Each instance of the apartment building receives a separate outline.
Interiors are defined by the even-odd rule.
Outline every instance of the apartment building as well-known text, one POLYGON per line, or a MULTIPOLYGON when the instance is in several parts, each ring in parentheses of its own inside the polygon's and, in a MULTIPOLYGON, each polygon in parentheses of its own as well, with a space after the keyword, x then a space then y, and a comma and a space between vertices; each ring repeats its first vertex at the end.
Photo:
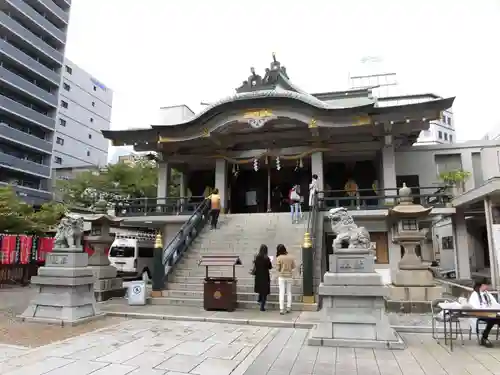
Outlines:
POLYGON ((64 62, 64 55, 71 4, 71 0, 0 0, 0 184, 13 184, 17 193, 30 204, 38 205, 52 198, 51 181, 52 152, 62 73, 64 62))
POLYGON ((101 167, 107 164, 109 142, 102 134, 102 130, 110 130, 113 91, 93 76, 69 60, 65 59, 61 85, 54 143, 52 168, 57 169, 101 167))

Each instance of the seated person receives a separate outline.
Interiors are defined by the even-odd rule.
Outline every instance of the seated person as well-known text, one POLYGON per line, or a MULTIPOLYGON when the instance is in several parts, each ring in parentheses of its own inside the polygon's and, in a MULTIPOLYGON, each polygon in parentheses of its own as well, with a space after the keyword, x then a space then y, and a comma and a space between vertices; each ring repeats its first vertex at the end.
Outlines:
MULTIPOLYGON (((474 285, 474 290, 469 298, 469 304, 476 309, 486 309, 491 308, 500 310, 500 305, 492 294, 488 292, 488 285, 485 280, 477 280, 474 285)), ((486 325, 480 341, 480 345, 490 348, 492 347, 492 345, 488 338, 489 333, 495 324, 500 324, 500 318, 494 317, 481 317, 478 321, 484 321, 486 325)), ((470 320, 471 328, 477 332, 477 327, 478 319, 474 318, 470 320)))

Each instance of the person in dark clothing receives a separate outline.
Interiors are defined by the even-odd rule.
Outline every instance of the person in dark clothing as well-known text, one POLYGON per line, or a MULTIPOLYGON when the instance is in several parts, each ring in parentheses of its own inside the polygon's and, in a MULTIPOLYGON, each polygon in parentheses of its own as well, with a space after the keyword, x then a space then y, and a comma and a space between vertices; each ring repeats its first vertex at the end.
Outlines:
POLYGON ((267 297, 270 293, 270 271, 272 268, 272 264, 270 259, 268 256, 268 247, 263 243, 260 247, 258 255, 254 258, 254 265, 252 274, 253 274, 255 279, 254 288, 254 292, 258 294, 258 302, 260 305, 260 311, 265 311, 265 306, 267 299, 267 297))

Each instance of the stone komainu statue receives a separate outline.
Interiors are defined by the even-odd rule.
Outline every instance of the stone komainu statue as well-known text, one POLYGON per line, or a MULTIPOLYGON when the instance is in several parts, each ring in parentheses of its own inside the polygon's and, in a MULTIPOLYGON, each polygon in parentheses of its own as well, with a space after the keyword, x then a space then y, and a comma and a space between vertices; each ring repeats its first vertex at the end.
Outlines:
POLYGON ((333 242, 333 249, 349 248, 354 249, 352 248, 372 249, 369 232, 363 227, 358 227, 355 223, 353 217, 348 212, 346 208, 341 207, 339 208, 330 209, 328 216, 329 217, 333 233, 337 235, 337 236, 333 242))
POLYGON ((66 215, 61 220, 57 227, 57 231, 55 237, 55 242, 53 246, 61 248, 72 248, 81 246, 81 244, 84 228, 84 221, 82 217, 77 217, 66 215))

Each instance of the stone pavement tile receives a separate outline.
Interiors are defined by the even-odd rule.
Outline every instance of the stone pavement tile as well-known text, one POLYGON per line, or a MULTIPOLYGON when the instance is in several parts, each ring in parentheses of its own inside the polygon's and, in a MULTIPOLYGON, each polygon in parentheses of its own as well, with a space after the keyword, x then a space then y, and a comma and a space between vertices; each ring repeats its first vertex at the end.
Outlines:
MULTIPOLYGON (((110 364, 90 374, 93 375, 127 375, 131 372, 137 369, 136 368, 136 367, 126 365, 118 364, 110 364)), ((70 375, 72 374, 67 374, 70 375)))
POLYGON ((168 354, 156 352, 147 352, 147 351, 135 357, 130 359, 123 363, 123 364, 132 366, 136 366, 142 368, 153 368, 165 361, 173 356, 173 354, 168 354))
POLYGON ((380 373, 377 361, 376 362, 375 355, 373 349, 355 348, 356 366, 358 374, 369 375, 379 375, 380 373))
POLYGON ((205 342, 207 342, 219 344, 229 344, 240 337, 243 333, 235 330, 231 332, 217 332, 213 335, 205 340, 205 342))
POLYGON ((384 349, 374 349, 374 355, 378 368, 379 373, 382 375, 402 375, 402 373, 398 363, 397 362, 395 357, 393 351, 384 349))
POLYGON ((3 375, 40 375, 48 373, 50 371, 66 365, 74 361, 62 358, 50 357, 27 366, 23 366, 7 372, 1 374, 3 375))
POLYGON ((293 367, 304 342, 309 331, 303 330, 293 330, 292 334, 280 353, 272 365, 269 371, 272 372, 290 373, 293 367))
POLYGON ((351 375, 358 374, 357 369, 355 351, 353 348, 345 348, 341 347, 337 349, 337 352, 335 366, 335 374, 347 375, 351 375))
POLYGON ((193 341, 186 341, 173 348, 168 351, 168 353, 185 355, 192 356, 200 356, 203 354, 209 349, 216 344, 210 343, 201 342, 193 341))
POLYGON ((397 350, 399 351, 394 351, 394 355, 399 366, 401 370, 404 375, 426 375, 420 365, 412 354, 410 350, 397 350))
POLYGON ((146 350, 149 351, 161 352, 165 352, 177 346, 183 342, 181 340, 168 337, 163 336, 165 335, 160 335, 160 336, 154 338, 154 339, 150 340, 146 346, 146 350))
POLYGON ((96 361, 100 362, 115 363, 122 363, 139 355, 145 351, 145 345, 146 340, 143 338, 131 342, 121 346, 112 352, 96 358, 96 361))
POLYGON ((315 364, 318 356, 319 347, 308 346, 304 343, 293 365, 291 372, 292 375, 301 375, 312 374, 314 369, 315 364))
MULTIPOLYGON (((152 369, 139 368, 129 373, 126 374, 129 375, 165 375, 166 373, 164 370, 152 369)), ((112 375, 114 374, 110 374, 108 375, 112 375)))
POLYGON ((420 339, 424 336, 418 335, 405 334, 404 339, 408 346, 408 349, 419 364, 425 374, 448 375, 439 362, 432 356, 428 349, 423 343, 424 342, 420 339))
POLYGON ((207 358, 211 358, 220 359, 231 360, 245 347, 241 344, 228 344, 230 345, 222 344, 216 344, 207 351, 203 354, 207 358))
POLYGON ((167 360, 156 366, 156 370, 157 369, 167 370, 177 372, 183 372, 187 373, 200 364, 203 360, 205 359, 199 356, 193 356, 177 354, 167 360))
POLYGON ((86 349, 79 351, 73 353, 65 356, 65 358, 76 359, 93 360, 97 358, 111 353, 117 350, 120 350, 118 346, 97 345, 86 349))
POLYGON ((488 348, 480 347, 476 344, 473 346, 465 346, 464 349, 467 353, 477 361, 483 365, 490 373, 496 375, 500 375, 500 361, 491 353, 495 351, 498 352, 499 350, 498 348, 486 349, 488 348))
POLYGON ((211 358, 208 358, 201 363, 197 367, 190 371, 192 374, 201 375, 229 375, 233 370, 239 364, 237 361, 211 358))
POLYGON ((78 360, 62 367, 56 369, 44 374, 49 375, 88 375, 108 365, 108 364, 104 363, 100 363, 83 360, 78 360))
POLYGON ((243 375, 256 359, 268 345, 278 334, 281 330, 274 328, 269 331, 257 345, 253 347, 246 346, 235 358, 234 360, 242 361, 236 368, 231 375, 243 375))
MULTIPOLYGON (((246 375, 260 375, 267 374, 269 370, 293 333, 293 329, 277 329, 276 331, 277 333, 272 339, 260 353, 257 357, 251 359, 254 361, 251 363, 243 374, 246 375)), ((239 367, 235 370, 238 371, 239 367)))
POLYGON ((333 348, 327 347, 318 347, 318 352, 312 373, 315 375, 331 375, 334 373, 335 367, 337 348, 331 347, 333 348))

